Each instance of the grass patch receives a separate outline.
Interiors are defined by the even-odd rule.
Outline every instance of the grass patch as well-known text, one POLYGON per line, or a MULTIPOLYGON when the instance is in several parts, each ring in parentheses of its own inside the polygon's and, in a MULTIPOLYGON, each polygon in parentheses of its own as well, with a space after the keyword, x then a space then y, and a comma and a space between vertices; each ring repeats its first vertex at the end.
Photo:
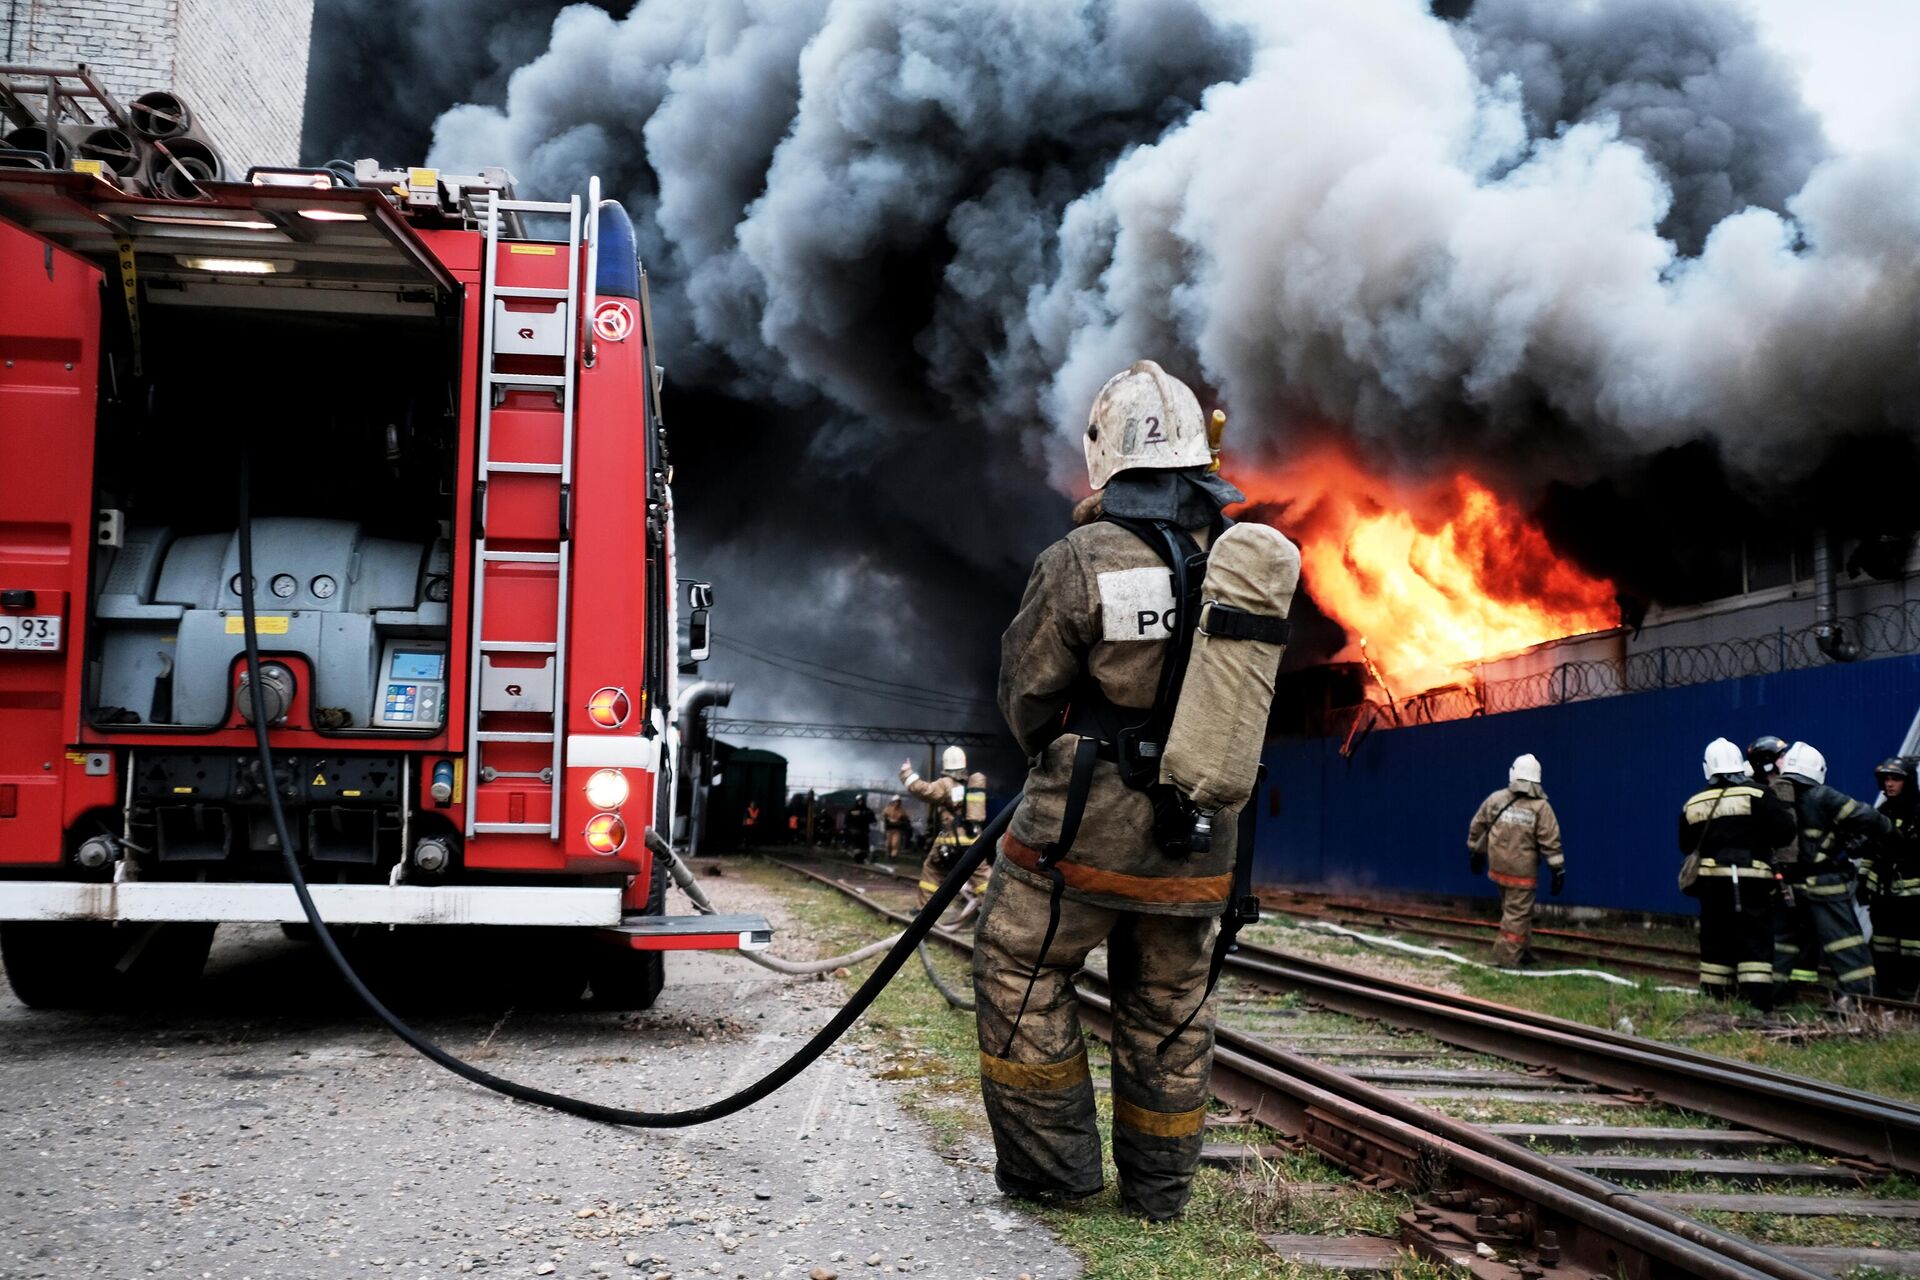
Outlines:
MULTIPOLYGON (((1109 1155, 1105 1156, 1107 1190, 1073 1206, 1030 1206, 1035 1216, 1081 1256, 1090 1280, 1148 1280, 1205 1275, 1237 1280, 1314 1274, 1277 1258, 1263 1245, 1261 1234, 1397 1234, 1396 1217, 1412 1204, 1408 1196, 1362 1189, 1310 1151, 1236 1169, 1200 1168, 1187 1214, 1177 1222, 1151 1225, 1123 1212, 1109 1155), (1303 1192, 1296 1189, 1306 1184, 1340 1183, 1339 1190, 1303 1192)), ((951 1009, 913 963, 889 985, 852 1033, 873 1056, 880 1078, 913 1082, 900 1100, 934 1135, 937 1150, 950 1159, 971 1159, 989 1132, 978 1094, 978 1048, 972 1014, 951 1009)), ((728 872, 780 891, 803 919, 820 954, 852 949, 876 937, 876 916, 828 888, 757 861, 728 872)), ((933 960, 950 987, 971 990, 965 959, 934 943, 933 960)), ((1352 1031, 1350 1018, 1314 1013, 1290 1020, 1322 1031, 1352 1031)), ((1409 1280, 1443 1280, 1444 1271, 1409 1258, 1394 1273, 1409 1280)), ((1271 1133, 1253 1128, 1209 1133, 1209 1141, 1272 1142, 1271 1133)), ((1103 1090, 1096 1103, 1105 1146, 1110 1153, 1111 1099, 1103 1090)), ((1089 1063, 1097 1079, 1107 1076, 1106 1046, 1089 1040, 1089 1063)), ((1299 1008, 1299 997, 1270 998, 1248 990, 1271 1007, 1299 1008)))

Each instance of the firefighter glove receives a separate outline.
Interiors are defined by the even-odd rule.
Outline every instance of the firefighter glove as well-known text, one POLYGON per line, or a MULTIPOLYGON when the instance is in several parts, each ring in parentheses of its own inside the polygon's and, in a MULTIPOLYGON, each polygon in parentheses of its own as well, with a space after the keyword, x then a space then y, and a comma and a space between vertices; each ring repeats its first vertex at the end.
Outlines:
POLYGON ((1486 851, 1473 847, 1470 851, 1469 867, 1472 874, 1477 875, 1485 874, 1488 868, 1488 856, 1486 851))
POLYGON ((1559 896, 1565 887, 1566 875, 1564 867, 1557 867, 1552 869, 1552 875, 1550 891, 1552 896, 1559 896))

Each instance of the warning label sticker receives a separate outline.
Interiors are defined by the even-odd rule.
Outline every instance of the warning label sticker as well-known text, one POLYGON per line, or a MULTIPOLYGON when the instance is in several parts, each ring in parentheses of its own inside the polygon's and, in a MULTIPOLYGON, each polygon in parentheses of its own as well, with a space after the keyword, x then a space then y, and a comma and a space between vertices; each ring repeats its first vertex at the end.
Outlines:
MULTIPOLYGON (((256 633, 262 635, 288 635, 290 620, 289 615, 256 615, 256 633)), ((225 620, 224 634, 233 635, 245 635, 244 616, 228 616, 225 620)))

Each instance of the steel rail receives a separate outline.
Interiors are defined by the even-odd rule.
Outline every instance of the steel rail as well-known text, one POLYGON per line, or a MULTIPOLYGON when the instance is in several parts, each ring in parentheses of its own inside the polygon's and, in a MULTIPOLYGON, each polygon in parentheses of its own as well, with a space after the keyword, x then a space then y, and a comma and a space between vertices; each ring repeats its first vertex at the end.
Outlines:
POLYGON ((1520 1061, 1550 1066, 1589 1081, 1618 1088, 1642 1089, 1677 1105, 1892 1166, 1907 1172, 1920 1172, 1920 1107, 1831 1083, 1476 998, 1365 974, 1244 941, 1228 965, 1234 973, 1308 992, 1343 1011, 1417 1027, 1443 1040, 1520 1061), (1809 1121, 1830 1118, 1832 1130, 1809 1121))
MULTIPOLYGON (((1215 1094, 1275 1130, 1300 1137, 1341 1165, 1419 1190, 1444 1168, 1477 1185, 1440 1194, 1438 1201, 1473 1210, 1467 1217, 1515 1236, 1549 1240, 1578 1258, 1605 1257, 1616 1273, 1638 1277, 1692 1276, 1718 1280, 1821 1280, 1824 1275, 1760 1246, 1640 1199, 1630 1191, 1308 1059, 1231 1029, 1217 1029, 1213 1086, 1215 1094), (1537 1220, 1507 1213, 1512 1207, 1482 1193, 1489 1190, 1514 1198, 1542 1214, 1537 1220)), ((833 888, 878 914, 896 921, 910 918, 844 881, 809 867, 769 857, 771 862, 833 888)), ((1095 1033, 1111 1042, 1111 1006, 1104 995, 1075 986, 1095 1033)), ((1412 1214, 1419 1224, 1402 1222, 1415 1236, 1433 1236, 1442 1219, 1438 1210, 1412 1214)), ((1463 1253, 1486 1233, 1455 1225, 1463 1253)), ((964 953, 972 944, 959 935, 937 930, 933 935, 964 953)), ((1075 983, 1105 988, 1105 974, 1083 969, 1075 983)))

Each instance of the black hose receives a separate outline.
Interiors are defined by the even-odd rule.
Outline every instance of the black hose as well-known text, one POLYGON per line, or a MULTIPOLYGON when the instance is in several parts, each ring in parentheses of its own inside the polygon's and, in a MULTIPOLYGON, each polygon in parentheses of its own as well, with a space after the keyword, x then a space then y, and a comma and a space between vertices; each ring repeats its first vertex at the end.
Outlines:
POLYGON ((952 1009, 963 1011, 973 1011, 977 1008, 974 998, 949 988, 938 972, 932 960, 927 944, 923 941, 918 944, 918 955, 927 976, 931 983, 952 1009))
POLYGON ((803 1047, 755 1083, 730 1096, 702 1106, 671 1112, 647 1112, 595 1103, 517 1083, 473 1066, 421 1035, 393 1013, 370 991, 340 950, 315 905, 299 865, 274 776, 261 669, 253 588, 249 456, 242 452, 238 510, 238 549, 246 660, 256 742, 270 813, 292 886, 320 946, 354 994, 401 1040, 443 1068, 476 1084, 515 1099, 608 1124, 654 1128, 686 1127, 725 1117, 766 1098, 800 1074, 845 1033, 907 961, 1004 830, 1019 802, 1007 805, 991 822, 850 1000, 803 1047))

